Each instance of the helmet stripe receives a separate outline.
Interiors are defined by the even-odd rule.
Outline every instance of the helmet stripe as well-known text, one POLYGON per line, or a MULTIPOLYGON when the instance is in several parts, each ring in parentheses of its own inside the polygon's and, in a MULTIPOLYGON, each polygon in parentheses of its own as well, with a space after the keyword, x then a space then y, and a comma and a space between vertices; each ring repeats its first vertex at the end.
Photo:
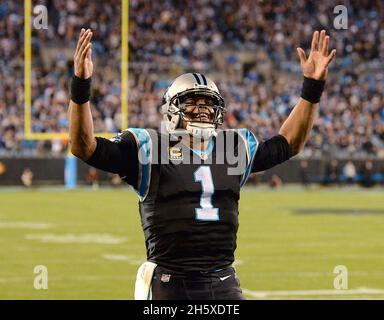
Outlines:
POLYGON ((197 74, 195 73, 193 73, 193 75, 195 78, 198 84, 201 85, 201 82, 197 74))
POLYGON ((207 87, 207 82, 206 77, 202 74, 199 75, 202 77, 204 85, 206 85, 207 87))

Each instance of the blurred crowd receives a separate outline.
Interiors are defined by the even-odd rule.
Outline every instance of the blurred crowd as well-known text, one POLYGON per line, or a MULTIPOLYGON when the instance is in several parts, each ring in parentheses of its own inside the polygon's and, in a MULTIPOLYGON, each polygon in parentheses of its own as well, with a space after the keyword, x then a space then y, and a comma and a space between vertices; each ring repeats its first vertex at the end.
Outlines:
POLYGON ((309 168, 308 160, 301 160, 299 172, 301 181, 303 185, 308 186, 312 183, 320 183, 326 186, 330 186, 335 185, 339 186, 344 185, 351 185, 358 184, 364 187, 372 187, 377 184, 384 185, 384 166, 380 166, 379 162, 374 163, 374 161, 367 159, 359 162, 350 160, 340 161, 336 159, 333 159, 324 165, 323 173, 319 175, 311 175, 309 168))
MULTIPOLYGON (((129 0, 129 126, 158 128, 161 120, 159 112, 162 96, 172 79, 181 73, 192 71, 202 72, 216 81, 227 103, 228 111, 225 127, 248 127, 262 140, 275 135, 298 99, 302 80, 296 50, 298 46, 309 50, 313 30, 326 29, 331 36, 331 46, 337 49, 337 59, 332 64, 316 122, 310 140, 301 156, 307 158, 384 157, 384 68, 379 62, 384 60, 384 3, 379 0, 344 1, 348 14, 348 30, 336 30, 333 25, 335 1, 288 0, 284 1, 216 0, 155 1, 129 0)), ((47 0, 38 2, 47 6, 49 29, 32 30, 33 61, 32 68, 32 132, 67 132, 68 83, 72 73, 72 58, 79 31, 82 27, 90 27, 94 31, 93 54, 95 65, 93 80, 92 104, 96 132, 118 132, 121 128, 120 68, 121 56, 121 1, 93 2, 82 0, 47 0)), ((0 154, 64 154, 67 141, 28 141, 24 140, 23 57, 23 1, 3 0, 0 6, 0 154)))

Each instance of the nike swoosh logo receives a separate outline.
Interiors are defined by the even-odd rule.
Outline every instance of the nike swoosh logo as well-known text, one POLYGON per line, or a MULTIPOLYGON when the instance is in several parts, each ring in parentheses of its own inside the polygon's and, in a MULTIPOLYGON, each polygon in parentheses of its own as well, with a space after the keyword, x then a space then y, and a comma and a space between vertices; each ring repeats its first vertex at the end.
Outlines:
POLYGON ((229 278, 230 277, 232 276, 230 275, 223 277, 219 277, 221 281, 223 281, 229 278))

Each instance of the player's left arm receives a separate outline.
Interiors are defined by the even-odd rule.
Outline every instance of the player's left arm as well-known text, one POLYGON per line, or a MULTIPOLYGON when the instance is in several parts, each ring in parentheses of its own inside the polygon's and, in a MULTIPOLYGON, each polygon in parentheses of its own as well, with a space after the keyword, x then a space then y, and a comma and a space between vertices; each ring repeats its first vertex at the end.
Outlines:
POLYGON ((297 48, 297 52, 299 56, 302 70, 303 70, 304 80, 301 97, 289 116, 285 121, 280 129, 279 134, 285 138, 289 145, 292 156, 298 154, 303 148, 308 138, 314 122, 316 118, 321 94, 324 88, 325 82, 328 72, 328 67, 330 63, 335 57, 336 53, 335 49, 329 53, 329 41, 330 37, 326 35, 325 29, 320 32, 316 30, 313 35, 310 53, 307 59, 303 48, 297 48))

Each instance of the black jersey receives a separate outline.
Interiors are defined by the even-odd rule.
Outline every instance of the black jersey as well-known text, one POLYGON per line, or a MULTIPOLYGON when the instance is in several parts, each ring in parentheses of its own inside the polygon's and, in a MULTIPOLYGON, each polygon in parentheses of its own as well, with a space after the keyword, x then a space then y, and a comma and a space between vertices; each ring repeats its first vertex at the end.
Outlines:
MULTIPOLYGON (((246 129, 218 131, 217 137, 212 137, 205 152, 193 149, 168 134, 161 134, 155 131, 136 128, 130 128, 110 141, 99 138, 95 153, 87 162, 92 165, 111 172, 119 173, 124 180, 133 186, 138 195, 142 227, 144 231, 147 251, 147 259, 169 269, 182 272, 191 271, 210 271, 225 268, 232 264, 236 247, 236 236, 238 228, 238 205, 240 189, 245 183, 250 173, 255 170, 255 159, 259 145, 254 135, 246 129), (116 159, 111 165, 111 158, 116 159)), ((277 152, 278 156, 271 159, 271 163, 281 162, 289 158, 286 140, 279 135, 280 145, 284 145, 281 152, 277 152)), ((268 150, 258 156, 263 158, 268 150)), ((263 144, 261 148, 272 148, 263 144)))

